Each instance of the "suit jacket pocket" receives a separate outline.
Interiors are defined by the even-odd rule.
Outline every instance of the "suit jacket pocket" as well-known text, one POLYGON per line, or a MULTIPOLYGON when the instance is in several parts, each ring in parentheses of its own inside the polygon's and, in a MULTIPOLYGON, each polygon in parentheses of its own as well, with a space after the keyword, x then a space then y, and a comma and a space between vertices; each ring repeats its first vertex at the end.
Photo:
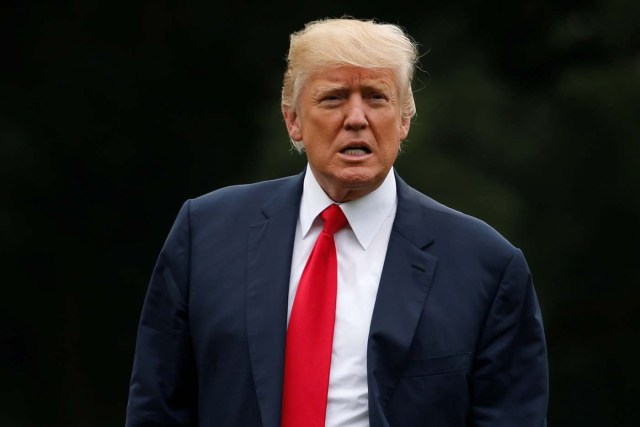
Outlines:
POLYGON ((415 377, 437 375, 456 372, 469 370, 472 359, 472 352, 454 354, 430 358, 409 360, 403 372, 402 377, 415 377))

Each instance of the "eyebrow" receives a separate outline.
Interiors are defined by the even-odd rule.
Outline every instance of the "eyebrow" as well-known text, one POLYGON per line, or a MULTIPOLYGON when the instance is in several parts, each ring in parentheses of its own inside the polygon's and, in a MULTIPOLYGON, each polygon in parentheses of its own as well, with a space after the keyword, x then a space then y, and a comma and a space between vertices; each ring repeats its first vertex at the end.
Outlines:
POLYGON ((327 84, 323 84, 316 87, 314 92, 317 93, 322 93, 338 91, 344 90, 348 88, 348 85, 347 85, 340 83, 325 83, 327 84))
MULTIPOLYGON (((342 83, 324 83, 316 87, 315 93, 328 93, 338 91, 348 90, 350 87, 350 85, 342 83)), ((360 86, 365 90, 372 90, 385 91, 389 90, 390 86, 388 84, 374 80, 364 80, 360 86)))

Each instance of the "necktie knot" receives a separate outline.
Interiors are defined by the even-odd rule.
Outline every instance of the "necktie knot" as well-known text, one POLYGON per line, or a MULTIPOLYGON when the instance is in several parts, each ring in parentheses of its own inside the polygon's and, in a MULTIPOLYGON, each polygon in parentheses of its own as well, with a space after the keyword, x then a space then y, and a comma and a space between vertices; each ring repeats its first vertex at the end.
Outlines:
POLYGON ((347 221, 346 217, 340 207, 336 204, 332 204, 321 213, 321 217, 324 222, 323 230, 322 231, 331 235, 332 235, 346 225, 348 221, 347 221))

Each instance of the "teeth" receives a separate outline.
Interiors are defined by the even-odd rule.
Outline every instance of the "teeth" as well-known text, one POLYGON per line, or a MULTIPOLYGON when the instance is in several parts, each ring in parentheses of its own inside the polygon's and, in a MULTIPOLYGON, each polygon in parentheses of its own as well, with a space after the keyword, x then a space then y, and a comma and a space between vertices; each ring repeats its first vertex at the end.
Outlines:
POLYGON ((348 155, 359 156, 366 155, 367 153, 368 152, 364 149, 358 148, 352 148, 344 150, 344 153, 348 155))

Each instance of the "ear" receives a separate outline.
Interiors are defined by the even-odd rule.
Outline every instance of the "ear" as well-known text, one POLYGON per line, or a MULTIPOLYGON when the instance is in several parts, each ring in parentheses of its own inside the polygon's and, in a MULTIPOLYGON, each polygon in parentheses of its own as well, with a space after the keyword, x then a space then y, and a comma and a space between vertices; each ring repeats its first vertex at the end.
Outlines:
POLYGON ((284 119, 290 138, 295 141, 302 141, 302 133, 300 127, 298 123, 298 115, 295 110, 291 110, 288 106, 282 105, 281 108, 284 119))
POLYGON ((411 123, 411 117, 403 117, 405 116, 401 117, 400 130, 399 135, 400 133, 400 141, 402 141, 406 139, 408 135, 411 123))

